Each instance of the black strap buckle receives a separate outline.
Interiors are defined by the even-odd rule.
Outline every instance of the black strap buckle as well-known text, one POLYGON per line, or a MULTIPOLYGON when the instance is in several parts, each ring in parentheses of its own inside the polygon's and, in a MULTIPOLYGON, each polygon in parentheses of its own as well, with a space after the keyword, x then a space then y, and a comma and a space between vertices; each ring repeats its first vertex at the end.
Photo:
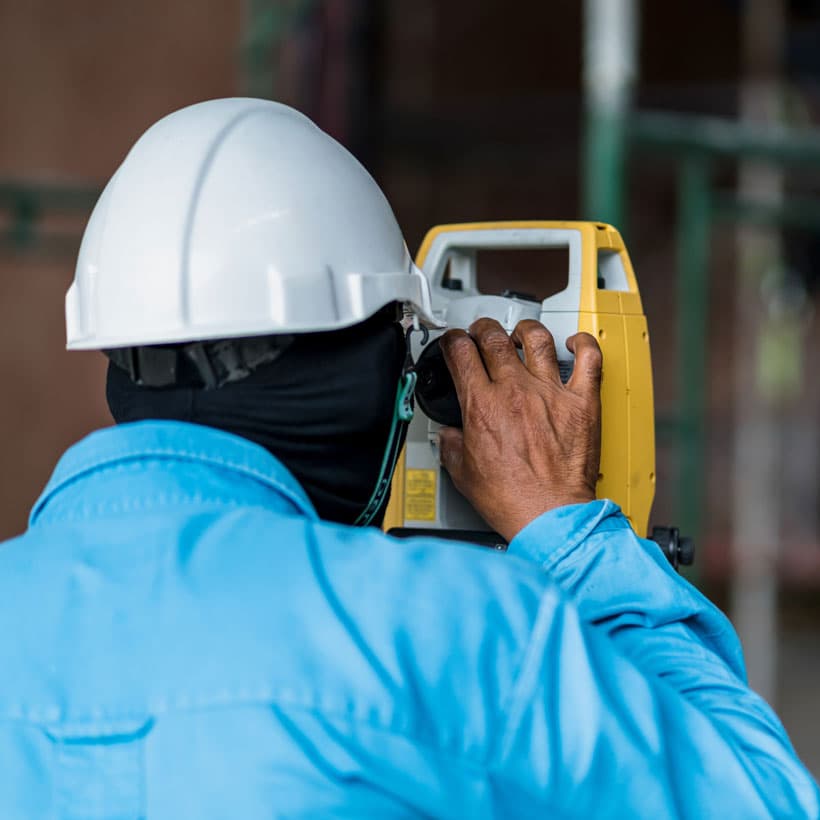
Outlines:
POLYGON ((113 363, 126 371, 133 382, 138 385, 158 388, 172 386, 177 382, 179 368, 178 353, 177 349, 166 347, 147 347, 145 348, 124 348, 105 350, 106 354, 113 363))

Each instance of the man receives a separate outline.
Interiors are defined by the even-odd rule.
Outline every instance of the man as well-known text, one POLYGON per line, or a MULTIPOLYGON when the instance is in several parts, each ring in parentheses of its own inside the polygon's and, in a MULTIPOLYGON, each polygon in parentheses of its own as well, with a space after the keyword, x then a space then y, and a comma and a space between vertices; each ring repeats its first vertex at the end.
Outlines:
POLYGON ((560 382, 551 334, 535 322, 522 322, 511 338, 490 319, 444 336, 444 350, 458 390, 465 427, 442 431, 440 455, 460 490, 510 543, 508 554, 430 539, 396 542, 373 527, 383 516, 390 466, 403 432, 409 362, 396 304, 434 326, 425 279, 413 266, 389 207, 372 179, 344 149, 291 109, 257 100, 219 100, 190 107, 159 122, 136 144, 107 187, 88 225, 67 306, 69 348, 105 349, 110 359, 107 396, 117 426, 97 432, 67 451, 33 510, 28 532, 0 548, 0 816, 4 818, 509 817, 817 817, 818 792, 772 711, 746 687, 739 641, 725 618, 669 567, 655 544, 638 539, 613 503, 595 498, 600 432, 601 353, 591 336, 574 336, 575 371, 566 388, 560 382))

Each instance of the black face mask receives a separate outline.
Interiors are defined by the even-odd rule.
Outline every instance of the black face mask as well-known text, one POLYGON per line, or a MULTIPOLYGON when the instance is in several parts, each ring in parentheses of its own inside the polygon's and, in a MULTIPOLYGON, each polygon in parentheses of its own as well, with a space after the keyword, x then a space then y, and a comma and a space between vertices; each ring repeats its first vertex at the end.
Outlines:
MULTIPOLYGON (((291 471, 307 493, 321 518, 352 525, 367 505, 379 477, 393 417, 397 391, 406 355, 406 341, 400 325, 381 314, 363 323, 344 330, 298 335, 279 359, 262 366, 243 379, 211 390, 195 387, 148 388, 134 384, 127 373, 112 363, 108 366, 107 399, 114 420, 119 423, 150 419, 172 419, 205 425, 239 435, 264 447, 291 471)), ((371 523, 382 524, 387 497, 371 523)))

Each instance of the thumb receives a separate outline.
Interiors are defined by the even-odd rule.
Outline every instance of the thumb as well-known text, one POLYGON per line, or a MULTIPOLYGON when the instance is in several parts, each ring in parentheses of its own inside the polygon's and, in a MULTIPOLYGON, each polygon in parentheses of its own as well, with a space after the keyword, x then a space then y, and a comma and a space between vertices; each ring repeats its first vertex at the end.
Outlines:
POLYGON ((441 464, 457 484, 463 467, 463 433, 461 429, 454 427, 442 427, 439 432, 439 452, 441 464))

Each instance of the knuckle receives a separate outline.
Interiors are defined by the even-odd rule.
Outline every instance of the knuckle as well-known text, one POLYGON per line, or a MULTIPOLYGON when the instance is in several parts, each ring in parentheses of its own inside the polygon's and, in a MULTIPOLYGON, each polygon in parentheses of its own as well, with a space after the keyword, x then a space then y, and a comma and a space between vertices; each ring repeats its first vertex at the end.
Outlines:
POLYGON ((530 320, 533 322, 533 327, 531 333, 535 336, 553 341, 553 335, 550 329, 545 325, 540 322, 534 320, 530 320))
POLYGON ((533 340, 548 339, 552 340, 553 336, 549 328, 536 319, 525 319, 520 322, 518 326, 525 337, 533 340))
POLYGON ((540 356, 551 355, 555 352, 555 343, 552 334, 544 327, 545 333, 543 334, 538 334, 537 338, 533 338, 530 344, 531 348, 535 354, 540 356))
POLYGON ((442 350, 447 361, 459 363, 462 367, 469 359, 474 345, 471 339, 465 333, 451 336, 442 344, 442 350))
POLYGON ((456 460, 451 449, 440 443, 439 450, 439 460, 440 464, 449 470, 451 470, 456 460))
POLYGON ((496 320, 486 317, 482 317, 477 319, 470 325, 469 334, 474 337, 481 337, 495 330, 501 330, 501 326, 496 320))
POLYGON ((440 344, 445 351, 450 350, 454 350, 465 344, 469 344, 470 342, 468 335, 462 330, 458 329, 450 329, 441 337, 440 344))
POLYGON ((589 376, 597 380, 600 380, 602 375, 602 358, 600 353, 593 355, 587 365, 587 371, 589 376))
POLYGON ((439 458, 442 464, 449 466, 458 460, 460 432, 452 428, 442 428, 439 433, 439 458))
POLYGON ((483 336, 482 340, 482 344, 484 348, 494 352, 504 350, 509 347, 510 342, 506 332, 501 329, 492 329, 483 336))
POLYGON ((600 368, 603 361, 603 353, 597 341, 593 339, 593 344, 588 349, 588 356, 591 364, 600 368))
POLYGON ((535 320, 524 320, 519 324, 527 323, 526 329, 522 332, 517 331, 519 337, 525 350, 525 355, 536 361, 550 360, 556 358, 556 346, 553 334, 546 326, 535 320))
POLYGON ((521 335, 526 337, 536 335, 548 329, 540 322, 534 319, 529 318, 520 320, 516 326, 516 331, 521 335))
POLYGON ((456 356, 468 354, 473 346, 473 344, 467 336, 457 336, 449 344, 451 352, 456 356))
POLYGON ((594 344, 585 345, 578 356, 582 359, 582 366, 589 375, 600 375, 603 363, 603 355, 601 350, 597 343, 593 340, 594 344))
POLYGON ((528 404, 529 398, 527 391, 523 389, 520 385, 514 384, 507 389, 506 399, 505 403, 509 411, 516 415, 521 415, 525 410, 528 404))

